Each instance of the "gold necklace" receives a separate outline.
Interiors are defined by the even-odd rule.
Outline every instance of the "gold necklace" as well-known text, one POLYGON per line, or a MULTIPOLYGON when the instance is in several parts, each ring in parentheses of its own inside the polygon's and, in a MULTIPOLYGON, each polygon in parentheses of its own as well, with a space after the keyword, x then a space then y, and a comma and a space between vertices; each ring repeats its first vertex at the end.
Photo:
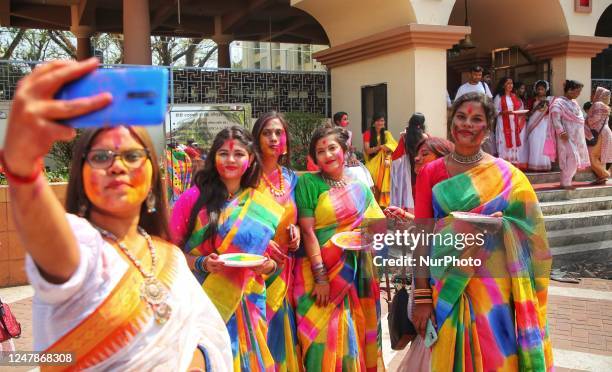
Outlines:
POLYGON ((286 192, 284 188, 284 184, 283 179, 281 166, 277 165, 278 172, 279 178, 279 188, 275 187, 273 183, 269 180, 265 173, 262 172, 262 175, 265 182, 268 186, 270 193, 276 197, 280 197, 284 196, 286 192))
POLYGON ((335 180, 329 177, 323 173, 321 173, 321 175, 325 183, 326 183, 332 188, 342 188, 348 185, 347 181, 343 178, 339 180, 335 180))
POLYGON ((108 231, 96 226, 93 226, 100 232, 103 237, 113 241, 122 251, 141 274, 144 279, 140 289, 140 297, 149 305, 153 312, 154 318, 157 323, 161 325, 168 321, 172 312, 172 308, 167 304, 168 292, 168 288, 158 279, 154 275, 157 264, 157 257, 155 248, 150 237, 142 227, 138 226, 138 232, 145 238, 152 258, 151 269, 149 273, 145 272, 140 261, 129 251, 125 243, 119 241, 115 235, 108 231))

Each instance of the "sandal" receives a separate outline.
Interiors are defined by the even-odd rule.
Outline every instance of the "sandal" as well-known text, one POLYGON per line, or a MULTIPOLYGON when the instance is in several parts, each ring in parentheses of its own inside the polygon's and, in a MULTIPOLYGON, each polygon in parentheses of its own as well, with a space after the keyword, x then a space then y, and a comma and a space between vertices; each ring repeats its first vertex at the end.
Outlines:
POLYGON ((607 177, 603 178, 603 177, 591 182, 590 184, 593 185, 605 185, 607 183, 608 179, 607 177))

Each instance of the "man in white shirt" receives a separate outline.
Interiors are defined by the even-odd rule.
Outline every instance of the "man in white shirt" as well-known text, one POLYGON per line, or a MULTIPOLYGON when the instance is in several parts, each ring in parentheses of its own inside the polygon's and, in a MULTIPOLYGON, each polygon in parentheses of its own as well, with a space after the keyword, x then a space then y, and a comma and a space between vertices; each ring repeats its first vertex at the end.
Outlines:
POLYGON ((472 66, 471 71, 470 80, 464 84, 460 86, 455 97, 455 100, 463 95, 471 92, 475 92, 483 94, 492 99, 493 98, 490 90, 487 84, 482 81, 483 72, 483 68, 479 66, 472 66))

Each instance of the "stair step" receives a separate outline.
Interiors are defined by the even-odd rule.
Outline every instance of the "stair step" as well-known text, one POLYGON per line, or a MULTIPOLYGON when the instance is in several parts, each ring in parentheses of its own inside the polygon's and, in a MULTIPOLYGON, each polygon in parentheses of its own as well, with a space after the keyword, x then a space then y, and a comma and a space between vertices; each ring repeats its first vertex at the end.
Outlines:
POLYGON ((551 248, 556 247, 560 247, 579 244, 593 243, 608 240, 612 240, 612 226, 608 225, 600 225, 598 226, 592 226, 563 230, 552 230, 547 233, 549 244, 551 248))
POLYGON ((552 255, 555 256, 573 254, 577 254, 587 252, 599 251, 603 250, 612 249, 612 240, 606 240, 604 241, 587 243, 570 245, 559 247, 552 247, 551 250, 552 255))
POLYGON ((575 199, 590 198, 606 196, 612 196, 612 185, 604 185, 600 186, 581 187, 574 190, 558 190, 536 191, 537 196, 540 203, 575 199))
POLYGON ((565 230, 583 227, 607 225, 612 225, 612 210, 600 210, 596 211, 593 211, 577 213, 570 213, 547 216, 544 216, 546 231, 559 230, 565 230))
POLYGON ((545 215, 556 215, 563 214, 584 212, 601 210, 612 209, 612 196, 602 196, 596 197, 586 198, 567 200, 547 202, 540 203, 542 211, 545 215))
MULTIPOLYGON (((554 183, 560 181, 560 171, 550 171, 552 172, 532 173, 526 173, 529 180, 532 184, 554 183)), ((596 178, 591 169, 577 172, 573 181, 582 182, 594 181, 596 178)))

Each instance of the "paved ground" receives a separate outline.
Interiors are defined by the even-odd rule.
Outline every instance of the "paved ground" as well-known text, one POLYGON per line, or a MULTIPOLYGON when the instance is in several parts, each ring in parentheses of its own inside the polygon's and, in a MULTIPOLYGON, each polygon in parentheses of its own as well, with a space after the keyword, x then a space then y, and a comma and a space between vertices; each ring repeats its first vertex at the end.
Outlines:
MULTIPOLYGON (((580 284, 571 284, 551 282, 549 308, 549 320, 553 343, 556 371, 590 371, 605 372, 612 371, 612 281, 596 279, 583 279, 580 284)), ((17 350, 32 350, 31 305, 32 288, 27 286, 0 289, 0 297, 6 302, 11 304, 11 308, 23 326, 23 336, 15 342, 17 350)), ((386 326, 387 308, 383 293, 383 349, 386 367, 390 371, 396 371, 407 350, 393 352, 389 346, 388 330, 386 326)), ((8 370, 7 367, 0 367, 0 371, 8 370)))

